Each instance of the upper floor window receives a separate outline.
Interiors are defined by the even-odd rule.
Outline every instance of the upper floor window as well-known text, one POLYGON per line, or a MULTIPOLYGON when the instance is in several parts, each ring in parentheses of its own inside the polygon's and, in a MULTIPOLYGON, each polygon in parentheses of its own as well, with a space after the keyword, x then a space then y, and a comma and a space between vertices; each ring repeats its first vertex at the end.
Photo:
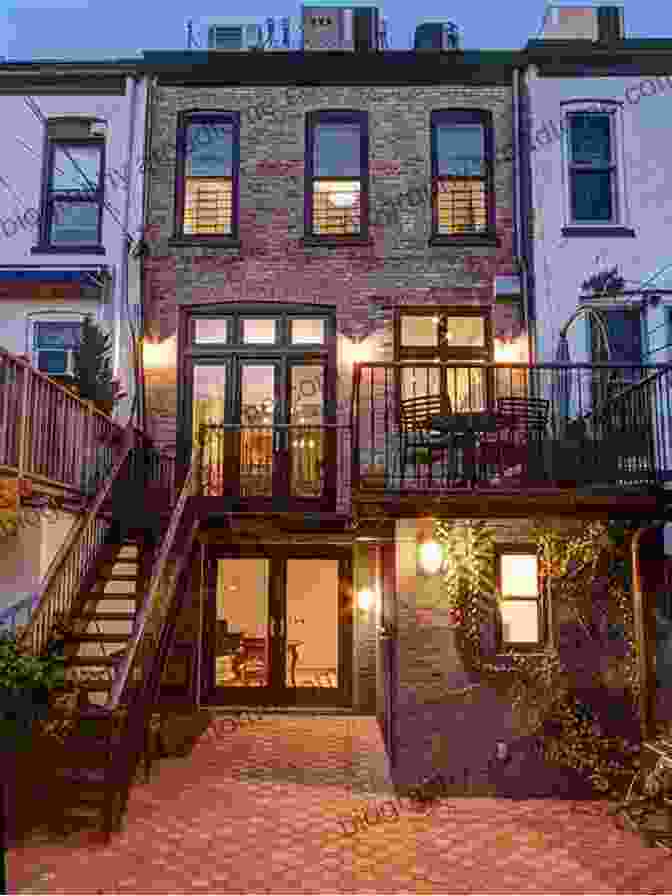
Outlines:
POLYGON ((572 234, 581 232, 581 228, 627 226, 626 216, 627 212, 623 171, 622 125, 620 115, 620 105, 614 101, 602 101, 598 104, 580 101, 563 104, 565 120, 564 160, 565 164, 565 205, 567 226, 574 229, 572 234))
POLYGON ((494 204, 492 170, 493 146, 491 115, 486 111, 466 110, 447 110, 431 113, 432 216, 432 236, 485 236, 494 234, 494 204))
POLYGON ((237 113, 225 114, 191 114, 181 119, 178 134, 176 208, 176 234, 187 237, 237 237, 237 206, 239 155, 239 117, 237 113))
POLYGON ((368 133, 366 112, 320 112, 307 115, 306 204, 306 234, 312 236, 341 237, 366 236, 368 225, 368 133))
POLYGON ((72 142, 48 141, 48 169, 44 199, 43 229, 41 243, 52 248, 82 248, 90 246, 100 246, 104 197, 104 142, 98 139, 72 142))

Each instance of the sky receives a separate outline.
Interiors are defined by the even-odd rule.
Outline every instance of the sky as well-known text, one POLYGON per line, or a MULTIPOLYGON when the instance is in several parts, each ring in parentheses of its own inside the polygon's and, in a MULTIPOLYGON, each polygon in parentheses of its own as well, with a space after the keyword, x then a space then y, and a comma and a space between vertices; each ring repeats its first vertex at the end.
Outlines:
MULTIPOLYGON (((232 16, 240 9, 241 16, 258 18, 261 25, 267 16, 299 18, 300 0, 251 0, 215 3, 210 0, 147 0, 142 3, 132 0, 0 0, 0 56, 13 60, 27 60, 34 58, 96 59, 134 55, 145 49, 184 49, 186 45, 186 20, 213 16, 232 16)), ((505 3, 500 0, 474 0, 450 3, 437 0, 423 0, 410 4, 405 0, 381 0, 379 7, 387 21, 390 49, 409 50, 415 26, 424 21, 454 21, 460 29, 461 46, 466 49, 517 49, 539 34, 546 0, 515 0, 505 3)), ((661 0, 638 0, 624 6, 626 36, 639 38, 672 37, 672 5, 661 0)))

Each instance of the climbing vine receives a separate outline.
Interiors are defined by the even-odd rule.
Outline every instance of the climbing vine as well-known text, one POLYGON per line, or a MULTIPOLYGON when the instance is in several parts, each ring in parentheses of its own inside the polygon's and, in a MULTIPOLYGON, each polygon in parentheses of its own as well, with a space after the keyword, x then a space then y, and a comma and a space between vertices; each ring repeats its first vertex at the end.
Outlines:
MULTIPOLYGON (((631 775, 638 762, 639 747, 625 738, 606 735, 596 712, 575 697, 571 669, 562 661, 559 646, 551 645, 535 654, 520 654, 510 648, 494 663, 483 643, 484 630, 497 623, 499 597, 496 593, 494 530, 484 521, 454 523, 440 519, 434 523, 434 538, 444 545, 445 562, 442 577, 442 594, 456 626, 457 644, 467 668, 512 703, 512 709, 529 734, 537 736, 540 751, 546 759, 586 774, 595 789, 604 792, 620 793, 625 776, 631 775)), ((610 638, 619 637, 625 642, 626 654, 620 665, 622 677, 635 705, 639 691, 629 555, 633 527, 591 523, 578 536, 560 533, 539 521, 532 526, 532 538, 538 546, 541 581, 555 615, 578 625, 599 653, 601 632, 607 631, 610 638), (601 586, 606 599, 599 605, 603 615, 600 619, 593 593, 601 586)))

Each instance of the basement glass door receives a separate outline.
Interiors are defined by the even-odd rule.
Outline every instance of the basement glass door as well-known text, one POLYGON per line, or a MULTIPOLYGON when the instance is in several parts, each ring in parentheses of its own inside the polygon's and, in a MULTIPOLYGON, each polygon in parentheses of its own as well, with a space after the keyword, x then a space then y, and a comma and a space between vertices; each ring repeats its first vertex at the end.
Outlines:
POLYGON ((204 628, 205 646, 205 693, 210 702, 222 704, 291 705, 347 705, 351 698, 351 665, 348 661, 352 653, 351 560, 344 554, 330 556, 325 549, 299 549, 286 547, 264 552, 232 548, 228 554, 212 557, 208 564, 209 597, 204 628))

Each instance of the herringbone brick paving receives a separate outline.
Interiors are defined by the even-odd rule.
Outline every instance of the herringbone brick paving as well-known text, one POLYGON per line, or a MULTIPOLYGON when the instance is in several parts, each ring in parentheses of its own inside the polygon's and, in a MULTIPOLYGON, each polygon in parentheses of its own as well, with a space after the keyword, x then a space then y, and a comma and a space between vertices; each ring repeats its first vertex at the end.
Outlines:
POLYGON ((219 893, 668 893, 672 892, 672 855, 664 849, 647 849, 635 835, 618 829, 603 803, 542 800, 513 801, 482 798, 456 798, 440 801, 427 815, 420 815, 402 798, 399 821, 385 820, 349 837, 336 822, 358 806, 380 803, 392 797, 378 725, 373 718, 269 717, 233 732, 228 725, 213 723, 188 759, 162 761, 149 785, 137 785, 132 794, 124 832, 105 847, 96 834, 79 832, 60 842, 36 842, 9 852, 9 892, 70 894, 219 893))

